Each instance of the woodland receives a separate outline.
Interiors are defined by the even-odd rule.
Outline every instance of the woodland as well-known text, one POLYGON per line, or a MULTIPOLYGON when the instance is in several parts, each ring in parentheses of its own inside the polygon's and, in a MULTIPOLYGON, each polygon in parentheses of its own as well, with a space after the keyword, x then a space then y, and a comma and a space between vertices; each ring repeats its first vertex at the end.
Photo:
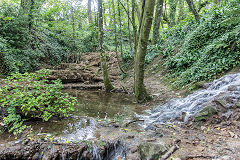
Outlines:
POLYGON ((240 158, 239 142, 240 126, 240 0, 235 0, 0 0, 0 138, 0 159, 113 159, 119 160, 124 159, 173 159, 207 159, 232 160, 240 158), (10 145, 12 139, 18 139, 17 145, 10 145))

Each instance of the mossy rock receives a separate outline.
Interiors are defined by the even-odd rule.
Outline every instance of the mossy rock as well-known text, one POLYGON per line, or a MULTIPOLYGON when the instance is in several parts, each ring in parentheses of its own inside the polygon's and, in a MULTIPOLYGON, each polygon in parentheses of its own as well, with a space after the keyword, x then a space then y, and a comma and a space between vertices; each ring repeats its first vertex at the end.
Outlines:
POLYGON ((217 109, 211 106, 208 106, 204 108, 197 114, 196 114, 195 118, 195 122, 205 121, 210 117, 218 112, 217 109))
POLYGON ((167 149, 166 148, 162 143, 154 142, 143 142, 145 143, 141 143, 138 147, 139 153, 140 151, 141 159, 144 160, 157 160, 161 157, 160 156, 164 154, 167 149))

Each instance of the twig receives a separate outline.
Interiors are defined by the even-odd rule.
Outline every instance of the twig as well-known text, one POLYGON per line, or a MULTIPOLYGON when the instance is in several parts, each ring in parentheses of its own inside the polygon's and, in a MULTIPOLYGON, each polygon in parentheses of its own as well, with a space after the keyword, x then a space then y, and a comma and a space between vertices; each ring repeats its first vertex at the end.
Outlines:
POLYGON ((175 145, 171 147, 161 158, 161 160, 167 160, 168 157, 171 157, 169 156, 175 152, 175 151, 179 149, 179 146, 177 145, 175 145))
POLYGON ((193 156, 189 155, 191 156, 186 156, 183 158, 181 158, 181 160, 185 160, 198 158, 211 159, 215 158, 211 156, 207 156, 199 155, 193 156))
POLYGON ((125 126, 123 127, 127 127, 131 124, 139 121, 143 121, 145 120, 136 119, 138 120, 133 120, 123 125, 125 126))

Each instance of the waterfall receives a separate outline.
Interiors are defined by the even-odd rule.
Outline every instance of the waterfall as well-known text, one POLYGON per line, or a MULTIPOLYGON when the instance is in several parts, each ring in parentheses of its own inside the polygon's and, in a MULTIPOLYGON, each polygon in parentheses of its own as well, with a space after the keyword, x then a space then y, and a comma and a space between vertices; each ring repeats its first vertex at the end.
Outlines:
POLYGON ((214 81, 211 83, 209 85, 206 89, 198 90, 184 98, 173 99, 169 101, 165 104, 157 107, 151 110, 147 110, 148 115, 136 115, 140 118, 144 119, 145 121, 144 127, 148 126, 149 124, 156 123, 163 123, 172 121, 181 116, 184 114, 183 122, 184 121, 185 122, 191 117, 197 114, 204 107, 210 102, 212 101, 217 97, 224 93, 225 95, 233 97, 235 101, 239 101, 240 97, 240 73, 235 73, 237 74, 230 74, 223 77, 214 81))

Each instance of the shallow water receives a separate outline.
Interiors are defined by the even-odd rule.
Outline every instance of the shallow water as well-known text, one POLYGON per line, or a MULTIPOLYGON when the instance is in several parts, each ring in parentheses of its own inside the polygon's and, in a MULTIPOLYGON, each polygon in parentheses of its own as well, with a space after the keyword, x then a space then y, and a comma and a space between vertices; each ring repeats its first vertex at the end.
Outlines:
POLYGON ((76 90, 64 90, 64 92, 66 92, 73 96, 77 97, 78 103, 75 109, 76 109, 74 115, 79 116, 85 116, 97 118, 112 118, 116 116, 117 115, 122 114, 127 116, 131 116, 134 112, 141 113, 142 110, 145 110, 141 106, 135 103, 135 99, 133 95, 129 95, 120 93, 107 93, 103 91, 96 91, 76 90))
MULTIPOLYGON (((37 121, 28 123, 38 135, 46 135, 46 137, 55 137, 56 140, 61 141, 72 141, 76 142, 79 141, 92 139, 97 137, 96 132, 98 128, 97 121, 96 123, 95 119, 102 119, 109 118, 111 119, 122 115, 128 117, 132 116, 136 112, 140 114, 142 110, 147 109, 134 102, 136 101, 133 95, 129 95, 120 93, 107 93, 103 91, 97 91, 75 90, 64 90, 64 92, 68 93, 73 96, 77 97, 78 102, 72 115, 68 118, 61 120, 52 120, 48 122, 37 121)), ((5 138, 9 135, 6 134, 4 139, 0 138, 0 142, 9 140, 5 138)))

